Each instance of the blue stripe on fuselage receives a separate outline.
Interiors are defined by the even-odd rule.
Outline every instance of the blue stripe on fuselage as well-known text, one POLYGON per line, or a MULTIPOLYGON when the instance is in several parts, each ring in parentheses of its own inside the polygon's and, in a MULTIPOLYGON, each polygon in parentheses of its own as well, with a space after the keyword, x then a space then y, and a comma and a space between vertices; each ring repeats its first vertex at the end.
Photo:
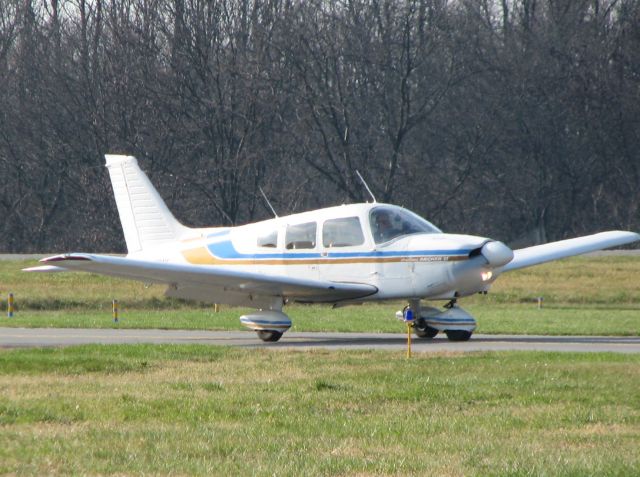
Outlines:
POLYGON ((227 229, 224 230, 215 232, 207 235, 206 238, 212 238, 224 236, 229 234, 229 230, 227 229))
POLYGON ((220 259, 288 259, 333 258, 375 258, 398 257, 435 256, 467 256, 472 249, 452 250, 424 250, 402 251, 377 251, 355 252, 330 252, 323 254, 316 252, 300 252, 294 251, 283 253, 264 253, 244 254, 237 251, 230 240, 219 241, 219 242, 210 243, 206 246, 211 254, 220 259))

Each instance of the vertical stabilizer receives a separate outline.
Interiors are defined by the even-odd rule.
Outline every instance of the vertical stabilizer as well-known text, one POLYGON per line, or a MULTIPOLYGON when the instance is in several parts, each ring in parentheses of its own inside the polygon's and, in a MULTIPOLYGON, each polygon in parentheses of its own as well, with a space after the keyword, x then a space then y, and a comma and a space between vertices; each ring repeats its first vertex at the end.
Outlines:
POLYGON ((132 156, 114 155, 105 155, 106 165, 109 172, 117 206, 129 254, 131 254, 177 240, 188 230, 176 220, 146 175, 139 167, 136 159, 132 156))

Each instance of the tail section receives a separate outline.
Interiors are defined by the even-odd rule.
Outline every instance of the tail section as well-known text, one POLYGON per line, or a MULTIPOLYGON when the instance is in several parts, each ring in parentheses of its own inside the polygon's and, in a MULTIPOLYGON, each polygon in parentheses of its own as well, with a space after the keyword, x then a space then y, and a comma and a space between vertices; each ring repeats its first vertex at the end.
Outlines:
POLYGON ((106 155, 106 166, 109 172, 117 206, 129 255, 180 239, 189 229, 178 222, 168 209, 165 203, 146 175, 139 167, 136 159, 132 156, 114 155, 106 155))

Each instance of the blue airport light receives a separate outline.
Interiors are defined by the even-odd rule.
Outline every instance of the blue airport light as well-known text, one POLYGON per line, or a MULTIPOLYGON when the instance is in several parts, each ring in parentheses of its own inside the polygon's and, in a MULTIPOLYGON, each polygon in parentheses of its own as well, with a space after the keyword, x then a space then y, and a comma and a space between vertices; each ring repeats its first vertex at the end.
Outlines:
POLYGON ((404 312, 404 321, 407 322, 413 322, 415 318, 414 315, 414 313, 411 308, 406 308, 404 312))

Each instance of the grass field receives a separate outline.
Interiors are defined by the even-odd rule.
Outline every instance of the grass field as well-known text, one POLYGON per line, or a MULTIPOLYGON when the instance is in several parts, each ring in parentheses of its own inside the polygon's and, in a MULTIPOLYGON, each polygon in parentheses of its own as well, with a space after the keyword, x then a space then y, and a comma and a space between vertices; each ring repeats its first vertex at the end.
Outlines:
MULTIPOLYGON (((461 300, 459 304, 476 316, 479 326, 477 332, 496 333, 615 335, 640 335, 640 256, 607 256, 602 257, 578 257, 505 274, 495 283, 489 295, 469 297, 461 300), (537 309, 536 300, 540 296, 544 298, 542 310, 537 309)), ((15 295, 17 310, 14 319, 0 318, 0 326, 43 327, 106 327, 208 329, 241 329, 238 318, 244 309, 222 307, 221 313, 213 313, 212 307, 164 298, 162 286, 146 287, 140 283, 81 273, 34 274, 20 272, 21 268, 34 265, 36 261, 0 261, 0 306, 6 307, 6 294, 11 290, 15 295), (114 297, 120 301, 121 320, 116 326, 111 320, 111 301, 114 297)), ((287 311, 294 323, 293 331, 348 331, 403 332, 403 326, 393 318, 395 311, 404 305, 398 302, 347 307, 334 310, 325 306, 289 306, 287 311)))
POLYGON ((393 352, 312 352, 245 350, 204 346, 133 346, 85 346, 62 349, 0 350, 0 474, 37 475, 87 474, 92 475, 471 475, 638 475, 640 471, 640 398, 640 356, 604 354, 497 353, 462 355, 424 355, 408 360, 393 352))

